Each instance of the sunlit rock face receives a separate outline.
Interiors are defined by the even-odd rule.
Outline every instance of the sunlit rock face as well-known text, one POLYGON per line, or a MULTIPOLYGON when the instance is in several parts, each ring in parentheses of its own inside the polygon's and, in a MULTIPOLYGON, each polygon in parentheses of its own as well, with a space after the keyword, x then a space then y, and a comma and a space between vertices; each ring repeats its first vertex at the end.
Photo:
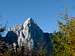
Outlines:
POLYGON ((26 45, 26 46, 30 48, 28 49, 30 49, 34 48, 37 49, 42 46, 43 44, 43 31, 38 27, 36 23, 33 23, 35 22, 31 19, 33 18, 29 18, 24 22, 23 27, 23 28, 20 32, 20 36, 18 38, 18 45, 21 46, 26 45), (42 45, 41 44, 42 42, 42 45), (35 47, 36 47, 37 48, 35 48, 35 47))

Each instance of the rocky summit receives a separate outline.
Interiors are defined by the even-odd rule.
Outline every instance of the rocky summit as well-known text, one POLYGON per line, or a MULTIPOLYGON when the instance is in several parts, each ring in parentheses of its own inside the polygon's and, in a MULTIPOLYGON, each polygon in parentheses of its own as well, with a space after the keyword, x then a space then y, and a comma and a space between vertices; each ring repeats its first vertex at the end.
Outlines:
POLYGON ((37 49, 41 48, 43 45, 43 40, 44 36, 43 32, 38 25, 34 22, 32 18, 28 18, 24 23, 22 26, 23 27, 17 27, 20 28, 18 31, 15 32, 18 32, 18 43, 19 47, 24 46, 26 45, 29 49, 33 49, 32 48, 37 49), (35 47, 36 47, 37 48, 35 48, 35 47))
POLYGON ((36 50, 40 51, 38 50, 44 49, 48 51, 46 52, 50 52, 50 48, 52 48, 51 45, 52 45, 49 38, 49 33, 44 33, 40 28, 34 21, 32 18, 28 18, 23 24, 19 25, 15 25, 13 28, 9 30, 6 36, 6 44, 7 42, 10 46, 10 44, 16 45, 18 45, 18 47, 26 46, 26 47, 30 49, 28 50, 32 50, 32 49, 36 50), (16 44, 14 44, 14 43, 15 43, 16 44))

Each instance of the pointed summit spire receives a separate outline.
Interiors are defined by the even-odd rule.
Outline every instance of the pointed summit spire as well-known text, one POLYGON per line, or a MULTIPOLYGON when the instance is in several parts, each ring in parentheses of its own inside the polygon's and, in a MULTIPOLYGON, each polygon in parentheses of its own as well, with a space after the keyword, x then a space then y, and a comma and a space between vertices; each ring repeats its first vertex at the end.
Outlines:
POLYGON ((26 27, 27 25, 32 23, 33 22, 34 22, 32 18, 29 18, 24 22, 23 27, 26 27))
POLYGON ((33 21, 33 19, 31 18, 29 18, 24 22, 33 21))
POLYGON ((29 21, 33 19, 31 18, 26 19, 29 20, 29 21))

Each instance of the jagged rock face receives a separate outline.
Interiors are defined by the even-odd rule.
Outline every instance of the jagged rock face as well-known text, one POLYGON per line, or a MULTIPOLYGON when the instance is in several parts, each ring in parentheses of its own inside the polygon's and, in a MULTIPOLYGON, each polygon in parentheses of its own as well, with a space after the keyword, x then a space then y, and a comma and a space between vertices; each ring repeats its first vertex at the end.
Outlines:
POLYGON ((20 32, 20 36, 18 38, 18 42, 19 46, 25 45, 29 47, 29 49, 37 47, 35 48, 38 49, 40 47, 43 40, 43 31, 36 25, 38 24, 35 24, 33 20, 30 18, 29 18, 24 22, 23 27, 23 28, 20 32))
POLYGON ((12 31, 8 31, 7 35, 6 36, 6 40, 5 38, 6 43, 11 44, 13 44, 15 42, 17 45, 17 41, 18 37, 16 33, 12 31))
MULTIPOLYGON (((21 25, 18 25, 12 29, 12 30, 8 31, 7 35, 7 34, 5 39, 7 43, 9 43, 9 44, 14 44, 14 46, 17 45, 15 43, 17 43, 19 47, 26 46, 27 48, 29 48, 30 51, 32 48, 33 50, 37 50, 37 52, 39 52, 39 50, 41 50, 41 48, 46 49, 48 54, 50 54, 50 53, 52 50, 51 49, 52 49, 52 43, 50 42, 49 33, 44 33, 40 28, 31 18, 28 18, 24 23, 24 24, 21 25), (51 51, 50 51, 51 50, 51 51)), ((48 56, 48 55, 47 56, 48 56)))

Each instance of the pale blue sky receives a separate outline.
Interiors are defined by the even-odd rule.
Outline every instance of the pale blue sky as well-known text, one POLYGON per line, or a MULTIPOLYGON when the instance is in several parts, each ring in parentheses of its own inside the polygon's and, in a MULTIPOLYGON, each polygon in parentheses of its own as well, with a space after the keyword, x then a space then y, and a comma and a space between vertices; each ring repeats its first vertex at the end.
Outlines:
POLYGON ((56 30, 57 30, 57 21, 59 18, 59 16, 58 18, 59 14, 63 13, 64 9, 64 5, 67 5, 68 9, 68 12, 70 16, 75 16, 74 12, 75 14, 75 0, 0 0, 0 23, 5 24, 8 20, 8 26, 12 26, 14 24, 22 24, 28 17, 32 17, 33 19, 40 27, 44 32, 52 32, 56 30))

